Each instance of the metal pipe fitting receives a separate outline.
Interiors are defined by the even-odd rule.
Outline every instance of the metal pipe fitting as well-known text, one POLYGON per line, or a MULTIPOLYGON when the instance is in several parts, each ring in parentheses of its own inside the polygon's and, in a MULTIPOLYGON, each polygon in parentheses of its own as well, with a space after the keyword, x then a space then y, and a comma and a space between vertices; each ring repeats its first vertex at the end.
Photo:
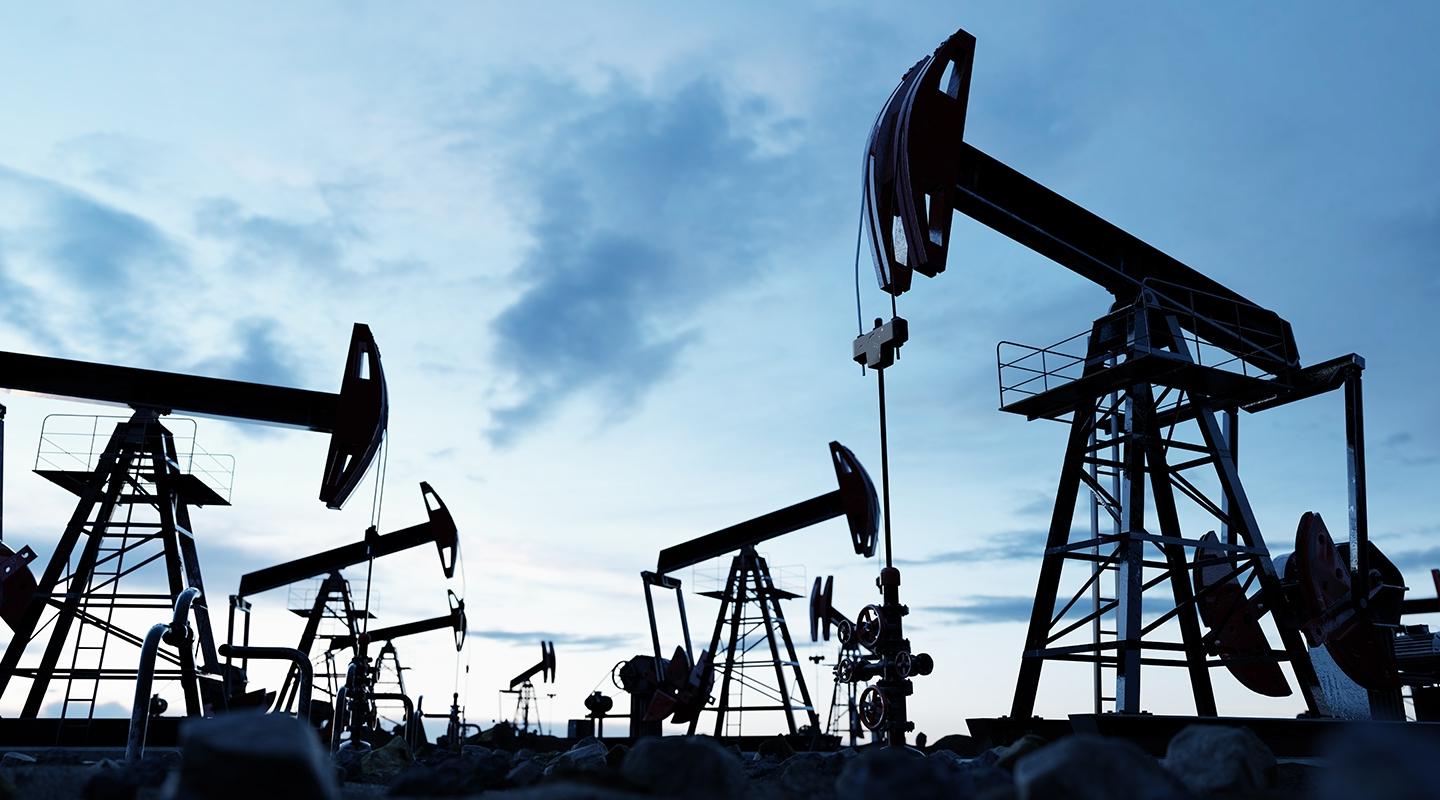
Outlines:
POLYGON ((245 646, 222 644, 219 648, 220 655, 227 657, 237 657, 243 659, 263 659, 288 660, 294 664, 298 673, 298 691, 297 714, 299 719, 308 723, 310 718, 310 710, 313 693, 313 666, 304 652, 296 648, 280 647, 245 646))

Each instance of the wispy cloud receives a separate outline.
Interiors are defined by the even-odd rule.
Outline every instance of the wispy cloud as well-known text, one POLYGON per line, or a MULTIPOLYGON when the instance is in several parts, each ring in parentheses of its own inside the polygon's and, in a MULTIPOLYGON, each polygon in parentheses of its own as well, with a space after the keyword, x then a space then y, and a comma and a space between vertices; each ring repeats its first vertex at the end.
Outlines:
POLYGON ((979 623, 1029 622, 1035 598, 1028 596, 1004 596, 978 595, 954 605, 926 607, 924 611, 947 616, 952 623, 979 623))
POLYGON ((606 650, 624 647, 635 641, 635 636, 627 634, 588 634, 539 631, 469 630, 466 635, 475 638, 514 643, 538 643, 542 641, 553 641, 557 647, 562 646, 578 650, 606 650))
POLYGON ((231 198, 210 198, 200 203, 195 212, 195 232, 201 237, 225 242, 233 246, 240 257, 263 263, 279 262, 308 269, 332 271, 343 267, 347 247, 366 238, 364 232, 348 215, 340 213, 321 186, 320 196, 326 200, 327 211, 317 217, 303 221, 247 210, 231 198))
POLYGON ((515 112, 532 134, 530 143, 513 161, 520 169, 508 178, 532 205, 527 227, 534 245, 516 273, 525 289, 492 323, 496 349, 513 380, 514 401, 494 413, 489 438, 506 445, 548 417, 559 405, 580 394, 598 400, 612 419, 631 414, 650 388, 670 374, 695 336, 691 315, 716 294, 734 289, 756 275, 768 252, 780 245, 788 209, 800 192, 791 177, 798 168, 797 158, 774 154, 761 143, 755 121, 769 113, 763 101, 753 97, 732 98, 713 81, 697 80, 667 94, 649 94, 619 80, 597 94, 543 80, 519 81, 515 112))
POLYGON ((196 365, 195 372, 230 379, 285 386, 298 386, 302 382, 283 342, 280 325, 275 319, 260 317, 250 317, 239 321, 234 325, 233 339, 236 347, 230 354, 207 359, 196 365))
POLYGON ((151 320, 132 311, 136 303, 153 308, 152 288, 172 279, 184 262, 184 248, 151 221, 102 201, 86 193, 47 178, 0 166, 0 239, 5 241, 4 297, 0 302, 8 321, 42 342, 57 343, 78 336, 118 344, 138 341, 151 320))
MULTIPOLYGON (((917 559, 896 559, 895 563, 904 566, 925 566, 958 563, 972 563, 1006 561, 1038 561, 1043 556, 1048 532, 1043 530, 1023 530, 990 534, 980 537, 981 541, 972 547, 939 552, 917 559)), ((1076 530, 1071 533, 1072 540, 1078 537, 1088 537, 1090 532, 1076 530)))

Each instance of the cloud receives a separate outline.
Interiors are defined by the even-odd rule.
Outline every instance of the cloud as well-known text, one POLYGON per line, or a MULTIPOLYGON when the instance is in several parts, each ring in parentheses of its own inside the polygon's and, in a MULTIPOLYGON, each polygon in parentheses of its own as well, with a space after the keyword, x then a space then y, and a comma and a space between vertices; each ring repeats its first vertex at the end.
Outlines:
MULTIPOLYGON (((114 701, 96 702, 91 716, 98 718, 129 718, 131 714, 131 708, 114 701)), ((60 716, 65 705, 64 701, 56 701, 43 706, 40 716, 44 718, 54 718, 60 716)), ((79 715, 83 720, 83 715, 90 711, 87 703, 70 703, 69 715, 72 720, 79 715)))
POLYGON ((1028 622, 1035 601, 1033 596, 1002 596, 978 595, 956 605, 945 606, 925 607, 925 611, 948 616, 951 623, 974 623, 978 624, 1016 622, 1028 622))
POLYGON ((582 394, 598 401, 611 420, 629 416, 651 388, 673 372, 686 348, 697 339, 691 321, 694 313, 721 292, 755 277, 768 254, 783 242, 779 235, 795 200, 799 157, 776 153, 761 140, 768 107, 759 97, 733 98, 711 80, 697 80, 668 93, 648 94, 620 80, 595 94, 544 80, 519 80, 499 102, 510 102, 510 124, 530 131, 530 143, 506 162, 517 168, 508 178, 520 199, 529 199, 532 210, 522 213, 533 245, 515 273, 524 289, 491 323, 496 349, 513 382, 514 400, 494 413, 488 435, 497 444, 508 444, 549 417, 562 403, 582 394))
POLYGON ((591 634, 561 633, 542 631, 520 631, 471 630, 466 633, 471 637, 511 643, 538 643, 542 641, 553 641, 557 647, 561 646, 578 650, 606 650, 626 647, 634 641, 635 637, 627 634, 591 634))
POLYGON ((1412 598, 1430 596, 1433 590, 1429 576, 1429 570, 1440 567, 1440 546, 1425 548, 1399 550, 1394 552, 1382 551, 1403 574, 1411 590, 1406 595, 1412 598))
POLYGON ((297 371, 280 339, 280 325, 275 319, 252 317, 237 322, 234 326, 234 340, 238 345, 238 351, 228 356, 210 358, 199 363, 196 368, 198 373, 237 380, 283 386, 298 386, 301 382, 297 371))
MULTIPOLYGON (((918 559, 895 559, 896 565, 909 566, 928 566, 955 563, 967 563, 1005 561, 1037 561, 1043 556, 1049 531, 1039 530, 1024 530, 984 535, 982 543, 970 548, 940 552, 918 559)), ((1087 530, 1072 530, 1071 541, 1090 537, 1087 530)))
POLYGON ((182 247, 151 221, 106 203, 80 191, 42 177, 0 166, 0 239, 6 241, 3 310, 8 321, 48 345, 78 334, 108 343, 140 340, 142 332, 152 332, 147 315, 132 313, 136 304, 152 309, 157 297, 147 289, 165 283, 165 291, 183 291, 186 279, 175 271, 185 263, 182 247))
POLYGON ((230 198, 211 198, 199 203, 194 216, 195 233, 201 237, 226 242, 235 246, 240 254, 263 264, 281 261, 308 268, 316 268, 332 271, 342 267, 347 248, 353 243, 365 239, 364 232, 346 215, 339 212, 322 186, 320 193, 326 204, 327 212, 313 220, 302 222, 260 213, 250 213, 230 198))

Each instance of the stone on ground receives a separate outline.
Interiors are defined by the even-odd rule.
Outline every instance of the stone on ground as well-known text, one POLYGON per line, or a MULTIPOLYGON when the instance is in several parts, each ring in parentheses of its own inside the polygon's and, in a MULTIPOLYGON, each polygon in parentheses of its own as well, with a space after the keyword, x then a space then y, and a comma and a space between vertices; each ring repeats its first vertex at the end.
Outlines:
POLYGON ((727 800, 741 797, 745 789, 746 779, 740 760, 709 736, 687 736, 683 737, 652 737, 640 739, 626 756, 621 768, 623 778, 657 796, 694 798, 698 800, 727 800))
POLYGON ((1440 740, 1405 723, 1366 724, 1361 723, 1349 727, 1329 740, 1324 747, 1326 768, 1321 778, 1311 784, 1315 800, 1352 800, 1356 798, 1386 798, 1390 800, 1432 800, 1440 795, 1440 783, 1435 772, 1440 764, 1440 740))
POLYGON ((876 747, 868 747, 856 757, 847 761, 836 782, 837 797, 841 800, 873 800, 878 797, 904 797, 908 800, 936 800, 965 797, 961 792, 961 786, 953 771, 942 761, 929 759, 917 750, 906 748, 876 747))
POLYGON ((297 797, 336 799, 340 794, 335 770, 315 731, 295 718, 282 715, 237 713, 192 721, 182 725, 180 735, 183 761, 174 785, 176 796, 194 800, 297 797))
POLYGON ((817 800, 833 800, 837 795, 836 782, 845 765, 844 759, 839 754, 801 753, 793 756, 786 761, 780 771, 778 786, 787 797, 817 800))
POLYGON ((1153 758, 1131 742, 1089 735, 1072 735, 1021 757, 1015 764, 1014 775, 1018 797, 1022 800, 1185 800, 1191 796, 1184 786, 1153 758))
POLYGON ((1205 797, 1245 797, 1264 791, 1269 787, 1276 760, 1268 746, 1248 728, 1198 724, 1188 726, 1173 737, 1168 747, 1164 762, 1165 768, 1178 779, 1195 795, 1205 797))
POLYGON ((607 766, 607 750, 604 744, 592 737, 580 740, 568 750, 557 756, 544 770, 544 775, 548 777, 582 773, 593 773, 605 770, 607 766))

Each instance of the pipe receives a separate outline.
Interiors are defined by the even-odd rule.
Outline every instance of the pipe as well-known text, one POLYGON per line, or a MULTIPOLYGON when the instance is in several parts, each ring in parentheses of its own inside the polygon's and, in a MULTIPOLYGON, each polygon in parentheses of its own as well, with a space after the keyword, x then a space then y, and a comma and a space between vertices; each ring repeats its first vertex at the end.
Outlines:
POLYGON ((127 740, 126 761, 138 761, 143 755, 144 745, 150 714, 150 696, 153 683, 154 666, 161 639, 177 647, 188 646, 191 637, 188 622, 189 612, 194 600, 200 593, 197 587, 189 587, 181 592, 176 600, 175 608, 170 624, 158 623, 149 630, 143 642, 137 675, 134 700, 127 740))
POLYGON ((334 717, 332 724, 331 751, 335 752, 339 750, 342 729, 347 715, 347 704, 351 702, 350 689, 355 683, 356 663, 352 660, 348 667, 345 683, 336 694, 335 699, 334 717))
POLYGON ((288 660, 294 664, 299 675, 297 717, 308 724, 313 693, 313 666, 304 652, 296 648, 280 647, 245 646, 222 644, 219 648, 219 653, 228 658, 233 656, 244 659, 265 659, 288 660))
POLYGON ((167 638, 167 642, 174 644, 175 630, 183 630, 185 634, 183 640, 189 640, 189 627, 188 623, 189 613, 194 601, 200 594, 200 590, 195 587, 189 587, 181 592, 177 597, 173 616, 169 628, 171 636, 167 638))
POLYGON ((385 700, 400 701, 404 706, 406 715, 405 722, 405 741, 413 753, 418 743, 417 738, 420 727, 424 723, 416 716, 414 704, 404 693, 372 693, 368 695, 370 700, 375 701, 385 700))
POLYGON ((161 638, 168 633, 169 627, 163 623, 156 623, 147 633, 142 646, 126 748, 126 761, 138 761, 143 754, 144 744, 149 718, 149 701, 153 678, 154 664, 161 638))

